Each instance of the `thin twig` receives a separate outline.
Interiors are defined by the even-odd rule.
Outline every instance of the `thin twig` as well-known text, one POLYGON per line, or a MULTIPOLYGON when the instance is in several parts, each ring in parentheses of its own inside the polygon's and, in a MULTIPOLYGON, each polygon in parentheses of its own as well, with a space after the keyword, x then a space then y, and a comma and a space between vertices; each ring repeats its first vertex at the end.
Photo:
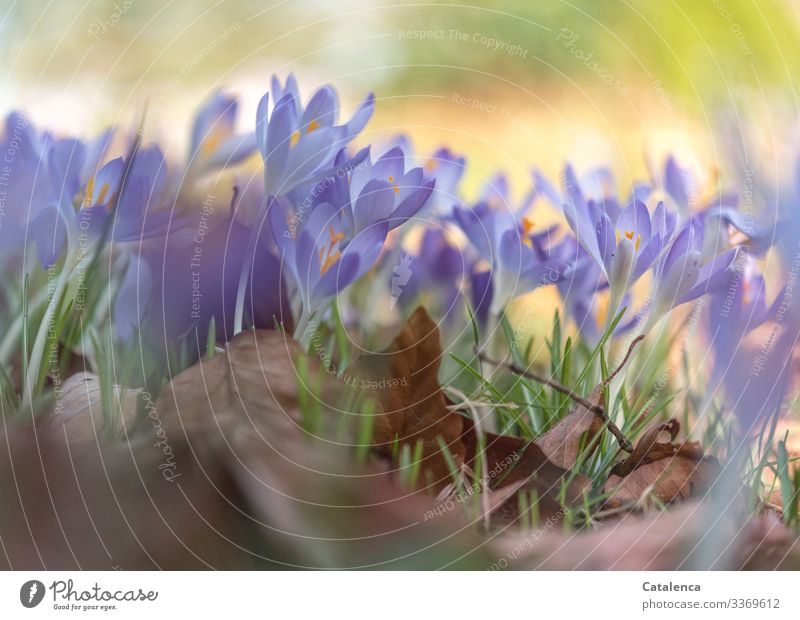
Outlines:
POLYGON ((594 513, 589 513, 588 517, 593 520, 600 520, 618 515, 618 514, 641 510, 639 502, 634 501, 632 502, 626 502, 616 507, 600 510, 594 513))
POLYGON ((623 450, 630 453, 633 449, 631 444, 616 425, 608 416, 603 406, 594 403, 579 395, 555 380, 522 367, 514 362, 499 362, 491 358, 481 351, 476 351, 478 358, 487 363, 499 367, 505 367, 514 373, 528 378, 551 387, 587 409, 600 418, 615 438, 623 450))
MULTIPOLYGON (((463 392, 452 386, 447 386, 445 389, 461 399, 461 405, 466 406, 470 412, 476 432, 484 438, 484 448, 480 454, 476 454, 474 458, 480 458, 481 468, 482 475, 478 481, 481 487, 482 491, 480 499, 484 527, 487 532, 490 528, 490 512, 487 478, 488 480, 488 459, 486 453, 485 438, 486 436, 483 430, 482 421, 477 408, 472 400, 463 392)), ((476 434, 476 451, 480 445, 476 434)))
POLYGON ((639 334, 630 344, 622 361, 609 376, 604 379, 603 384, 605 386, 609 385, 617 375, 624 367, 628 361, 636 345, 643 340, 645 336, 644 334, 639 334))

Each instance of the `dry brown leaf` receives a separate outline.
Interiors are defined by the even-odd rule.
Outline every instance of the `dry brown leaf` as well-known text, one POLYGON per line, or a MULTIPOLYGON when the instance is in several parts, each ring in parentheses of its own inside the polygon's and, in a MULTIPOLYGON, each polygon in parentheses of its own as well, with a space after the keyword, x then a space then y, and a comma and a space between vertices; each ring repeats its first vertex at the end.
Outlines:
MULTIPOLYGON (((378 466, 357 466, 350 446, 314 438, 302 428, 297 395, 301 375, 315 383, 313 393, 332 403, 343 386, 285 336, 274 332, 246 332, 234 339, 226 351, 179 374, 153 404, 144 393, 147 413, 130 444, 69 443, 54 429, 17 429, 11 420, 2 440, 13 448, 0 457, 0 495, 9 499, 0 514, 0 537, 7 542, 0 567, 34 569, 189 568, 325 568, 451 566, 478 568, 489 563, 477 534, 464 522, 459 509, 425 520, 433 505, 428 495, 399 488, 391 474, 378 466), (307 373, 295 372, 301 364, 309 369, 307 373)), ((321 403, 321 419, 336 420, 337 412, 321 403)))
POLYGON ((104 415, 100 382, 96 374, 86 372, 79 372, 69 377, 61 387, 46 423, 51 426, 62 428, 70 441, 94 441, 121 434, 124 428, 129 427, 135 420, 138 408, 138 399, 141 389, 126 388, 118 385, 113 386, 115 406, 115 418, 109 426, 104 415))
MULTIPOLYGON (((373 440, 379 453, 390 454, 395 441, 413 446, 420 440, 423 444, 423 471, 427 471, 435 489, 442 490, 451 483, 451 471, 441 451, 438 436, 447 444, 457 467, 465 466, 470 473, 478 470, 477 437, 473 421, 448 410, 447 401, 438 382, 439 361, 442 353, 438 330, 423 308, 417 308, 389 347, 383 354, 363 356, 355 365, 355 373, 374 383, 382 381, 385 387, 377 387, 373 390, 380 405, 380 412, 375 422, 373 440)), ((515 493, 504 492, 489 500, 494 518, 505 523, 512 522, 519 517, 518 491, 534 492, 538 498, 538 511, 541 516, 553 515, 561 509, 557 496, 567 472, 550 461, 539 446, 519 438, 486 434, 482 459, 486 466, 483 481, 474 481, 474 492, 482 492, 485 487, 496 493, 512 484, 516 489, 515 493)), ((576 477, 567 491, 567 501, 576 501, 589 484, 583 477, 576 477)))
POLYGON ((458 468, 465 462, 465 448, 461 440, 464 417, 447 410, 447 401, 439 385, 438 374, 442 354, 438 328, 423 308, 419 307, 406 322, 398 335, 384 352, 362 356, 354 363, 353 373, 368 381, 379 405, 373 429, 373 442, 377 451, 387 455, 391 454, 394 442, 414 448, 419 440, 423 445, 423 470, 428 472, 433 486, 440 489, 451 481, 451 472, 439 445, 439 437, 447 446, 458 468))
MULTIPOLYGON (((536 443, 554 464, 565 469, 573 468, 582 447, 592 450, 595 445, 589 443, 603 427, 603 421, 593 412, 580 404, 575 409, 544 434, 536 440, 536 443)), ((604 393, 603 386, 599 384, 588 398, 590 402, 596 405, 604 406, 604 393)))
POLYGON ((344 399, 343 389, 357 389, 350 381, 338 381, 316 358, 306 355, 294 341, 277 332, 256 331, 240 334, 229 344, 225 352, 180 374, 161 395, 156 404, 162 418, 179 418, 202 468, 220 466, 233 481, 234 493, 228 500, 244 507, 253 523, 254 537, 279 546, 280 558, 299 565, 319 567, 351 567, 384 562, 398 567, 416 554, 416 560, 440 553, 457 562, 461 541, 475 535, 465 529, 458 510, 419 526, 432 504, 427 494, 401 489, 390 472, 354 463, 352 448, 310 435, 303 427, 298 391, 312 387, 309 399, 319 398, 321 426, 317 431, 324 437, 332 436, 343 415, 335 409, 344 399), (302 376, 314 385, 300 385, 302 376), (447 538, 461 528, 462 534, 447 538))
POLYGON ((175 377, 161 392, 155 404, 155 415, 161 418, 165 426, 175 427, 176 432, 185 433, 197 429, 220 432, 228 429, 227 422, 235 420, 238 428, 244 425, 258 432, 268 428, 274 438, 298 438, 304 434, 300 427, 301 415, 298 408, 298 397, 301 389, 312 388, 325 399, 324 405, 336 405, 343 385, 322 369, 318 360, 305 354, 296 342, 284 333, 276 331, 256 330, 240 333, 227 344, 225 351, 207 360, 203 360, 175 377), (302 373, 298 364, 302 364, 316 385, 312 386, 301 386, 298 376, 302 373))
POLYGON ((604 491, 610 493, 609 505, 640 501, 651 494, 665 503, 678 499, 686 499, 704 490, 717 475, 719 468, 716 459, 704 456, 699 442, 673 443, 680 429, 679 423, 674 419, 657 424, 644 433, 629 457, 614 467, 604 487, 604 491), (663 433, 669 433, 669 441, 663 442, 658 440, 663 433))
MULTIPOLYGON (((493 519, 502 523, 511 523, 520 518, 518 492, 534 492, 538 499, 537 510, 540 517, 545 519, 560 512, 561 506, 557 499, 562 483, 567 477, 568 472, 550 461, 539 446, 534 443, 518 437, 500 436, 486 432, 484 442, 484 455, 486 462, 485 480, 489 488, 499 492, 510 486, 515 488, 515 492, 507 496, 503 502, 499 503, 492 509, 493 519)), ((462 441, 466 449, 466 460, 471 469, 476 470, 477 450, 477 435, 471 422, 464 420, 469 426, 462 437, 462 441)), ((589 481, 582 475, 573 476, 565 496, 568 503, 578 502, 583 494, 589 487, 589 481)))
POLYGON ((508 568, 534 570, 679 570, 693 569, 752 570, 800 570, 800 540, 771 512, 744 519, 739 511, 728 508, 720 518, 718 509, 705 502, 689 501, 664 511, 652 511, 644 513, 625 513, 619 519, 596 527, 592 531, 564 534, 557 522, 549 528, 542 527, 531 535, 512 535, 497 543, 508 568), (709 531, 709 523, 714 523, 713 530, 709 531))

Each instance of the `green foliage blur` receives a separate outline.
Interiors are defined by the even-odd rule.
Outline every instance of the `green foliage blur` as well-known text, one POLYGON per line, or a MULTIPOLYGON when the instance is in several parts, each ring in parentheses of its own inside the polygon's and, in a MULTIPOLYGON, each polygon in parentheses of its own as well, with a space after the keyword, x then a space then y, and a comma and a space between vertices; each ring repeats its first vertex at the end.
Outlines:
MULTIPOLYGON (((445 142, 469 156, 472 168, 481 179, 496 167, 508 168, 512 178, 521 179, 533 162, 552 173, 567 157, 613 162, 623 177, 642 176, 642 144, 663 132, 681 132, 706 149, 700 159, 710 160, 725 146, 715 145, 714 114, 758 102, 795 104, 794 67, 800 66, 798 4, 776 0, 573 1, 489 0, 415 2, 410 0, 192 0, 85 0, 6 2, 0 13, 0 47, 6 60, 1 71, 0 108, 25 109, 36 122, 62 129, 95 130, 114 122, 134 122, 145 106, 155 107, 166 128, 185 127, 196 104, 216 88, 228 87, 241 94, 247 119, 273 74, 297 73, 305 90, 330 81, 342 92, 345 105, 355 103, 368 89, 376 92, 379 104, 369 132, 409 132, 424 150, 445 142), (613 144, 610 148, 594 149, 594 131, 613 144)), ((680 142, 670 133, 668 148, 680 142)))

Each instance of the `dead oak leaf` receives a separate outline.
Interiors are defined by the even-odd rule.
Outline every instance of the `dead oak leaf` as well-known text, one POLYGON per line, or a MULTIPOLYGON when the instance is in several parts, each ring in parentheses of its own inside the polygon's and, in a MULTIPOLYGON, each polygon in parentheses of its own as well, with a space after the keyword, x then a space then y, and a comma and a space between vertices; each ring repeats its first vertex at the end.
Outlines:
POLYGON ((491 499, 493 521, 505 524, 512 523, 520 517, 519 493, 523 492, 536 497, 536 511, 540 518, 546 519, 561 513, 562 507, 558 500, 563 484, 568 484, 564 496, 567 503, 574 504, 579 502, 583 495, 591 486, 588 479, 581 475, 569 477, 568 472, 551 461, 540 446, 522 438, 485 433, 483 439, 484 452, 479 452, 478 439, 474 425, 465 419, 466 430, 462 436, 462 441, 466 449, 466 463, 472 470, 476 470, 478 460, 482 455, 487 463, 483 478, 488 488, 499 496, 491 499))
POLYGON ((680 423, 673 419, 666 422, 657 424, 644 433, 629 457, 614 467, 603 489, 609 494, 609 505, 620 505, 627 502, 637 502, 651 494, 666 504, 677 499, 687 499, 704 490, 717 475, 719 468, 716 459, 704 455, 699 442, 673 443, 680 429, 680 423), (664 432, 669 434, 669 441, 658 441, 664 432))
POLYGON ((459 470, 465 461, 465 448, 461 440, 463 417, 448 410, 447 401, 440 387, 438 375, 442 353, 438 328, 423 308, 419 307, 406 322, 389 347, 381 353, 364 355, 353 363, 353 374, 361 377, 374 395, 379 407, 373 426, 373 445, 380 454, 391 455, 395 443, 411 445, 412 451, 418 442, 422 442, 422 469, 429 472, 433 486, 440 488, 450 482, 451 471, 439 442, 444 441, 456 466, 459 470))
MULTIPOLYGON (((456 467, 469 473, 473 480, 470 492, 493 494, 489 502, 493 517, 507 524, 519 518, 519 492, 523 491, 537 497, 538 511, 541 516, 556 514, 561 508, 557 498, 568 473, 552 461, 539 445, 521 438, 484 433, 480 445, 485 450, 479 451, 478 432, 472 420, 450 411, 438 380, 439 363, 442 353, 438 329, 423 308, 417 308, 388 349, 382 353, 363 356, 354 365, 354 373, 366 379, 365 384, 370 385, 380 408, 374 424, 373 443, 377 452, 390 455, 395 444, 414 446, 422 442, 422 468, 437 491, 451 486, 450 495, 456 494, 448 461, 443 453, 440 441, 445 443, 456 467), (501 491, 513 486, 514 492, 501 491), (474 479, 480 470, 482 479, 474 479)), ((588 486, 588 481, 579 476, 569 482, 566 494, 567 501, 576 501, 588 486)))
POLYGON ((138 396, 142 392, 142 388, 128 388, 115 384, 111 386, 109 398, 112 412, 104 411, 105 405, 100 380, 96 374, 83 371, 72 375, 65 381, 45 423, 55 428, 61 428, 71 441, 95 441, 116 438, 121 435, 124 429, 131 427, 137 415, 138 405, 138 396))
MULTIPOLYGON (((565 469, 573 467, 582 449, 592 450, 596 444, 591 442, 603 426, 603 422, 598 415, 583 405, 579 403, 576 408, 535 441, 543 452, 554 464, 565 469)), ((604 406, 604 392, 603 385, 598 385, 587 400, 595 405, 604 406)))
POLYGON ((728 510, 719 518, 719 509, 711 503, 689 500, 667 510, 638 513, 625 513, 615 520, 578 533, 564 533, 559 526, 541 528, 532 534, 516 533, 496 540, 496 549, 508 560, 509 568, 531 570, 704 570, 800 570, 800 539, 773 514, 767 513, 747 518, 738 510, 728 510), (709 538, 709 523, 713 523, 714 536, 709 538))

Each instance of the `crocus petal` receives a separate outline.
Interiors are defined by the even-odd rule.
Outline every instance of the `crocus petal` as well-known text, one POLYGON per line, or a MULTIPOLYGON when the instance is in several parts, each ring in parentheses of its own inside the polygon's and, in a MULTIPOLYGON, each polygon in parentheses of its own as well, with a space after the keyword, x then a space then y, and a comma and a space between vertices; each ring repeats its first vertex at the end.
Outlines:
POLYGON ((430 180, 411 192, 397 207, 393 213, 390 222, 391 228, 396 228, 418 213, 427 202, 434 188, 435 180, 430 180))
POLYGON ((490 271, 481 271, 477 272, 473 272, 470 277, 471 284, 470 291, 470 298, 476 320, 481 327, 486 325, 490 308, 492 303, 493 293, 492 279, 490 271))
POLYGON ((326 299, 333 296, 362 276, 373 266, 380 256, 388 231, 388 224, 384 221, 370 226, 365 230, 357 235, 346 247, 339 261, 322 275, 312 294, 313 298, 312 302, 317 308, 326 299))
POLYGON ((668 272, 676 261, 680 260, 688 253, 694 251, 699 253, 702 248, 703 240, 702 230, 697 222, 689 222, 678 234, 669 249, 662 262, 659 272, 664 273, 668 272))
POLYGON ((615 182, 613 174, 607 167, 597 167, 582 173, 580 180, 580 186, 584 195, 602 203, 605 198, 614 196, 616 192, 615 182))
POLYGON ((771 226, 758 222, 751 216, 729 207, 713 208, 708 214, 718 216, 726 223, 733 226, 748 237, 751 252, 758 257, 763 256, 766 252, 780 237, 784 228, 780 220, 771 226))
POLYGON ((351 254, 343 257, 321 277, 311 294, 310 307, 312 311, 318 310, 329 300, 335 296, 358 278, 361 264, 361 257, 355 254, 351 254))
POLYGON ((63 211, 54 202, 41 210, 37 217, 30 224, 31 236, 36 246, 37 255, 42 267, 46 269, 55 263, 59 256, 66 240, 66 228, 67 224, 64 219, 63 211))
POLYGON ((267 146, 267 138, 269 121, 268 112, 269 92, 266 92, 259 101, 256 114, 256 126, 255 133, 257 146, 262 155, 262 158, 266 159, 268 153, 267 146))
POLYGON ((340 232, 339 211, 335 206, 329 203, 320 203, 313 208, 310 212, 303 215, 300 220, 300 227, 309 232, 315 240, 316 244, 327 242, 329 235, 329 230, 333 225, 335 232, 340 232))
POLYGON ((496 263, 503 267, 503 269, 509 272, 516 273, 518 278, 524 264, 523 253, 524 247, 518 230, 508 230, 502 235, 497 252, 496 263))
POLYGON ((609 217, 604 213, 600 218, 597 227, 597 245, 601 259, 600 264, 606 273, 610 273, 613 258, 617 248, 613 226, 609 217))
POLYGON ((656 283, 656 298, 651 311, 651 320, 659 318, 681 303, 681 299, 694 287, 698 280, 700 271, 700 253, 696 251, 690 251, 671 263, 670 267, 659 276, 656 283))
POLYGON ((539 287, 557 283, 569 277, 570 271, 570 266, 566 262, 558 260, 553 260, 532 265, 525 269, 520 276, 520 282, 523 288, 523 292, 531 291, 539 287))
POLYGON ((793 351, 798 339, 797 327, 786 323, 774 325, 769 347, 764 347, 763 341, 752 342, 748 340, 739 344, 729 366, 725 368, 722 377, 726 400, 739 421, 743 433, 748 435, 758 431, 762 424, 769 422, 778 412, 786 394, 790 379, 795 369, 795 357, 793 351))
POLYGON ((303 113, 300 124, 301 130, 308 130, 310 124, 315 123, 324 127, 329 127, 335 124, 338 114, 338 98, 334 89, 329 86, 323 86, 315 92, 311 99, 308 103, 303 113))
POLYGON ((653 188, 649 184, 643 183, 638 183, 633 186, 631 193, 630 200, 637 200, 645 203, 652 194, 653 188))
POLYGON ((114 303, 113 317, 115 338, 126 341, 133 335, 135 328, 141 326, 145 307, 150 297, 153 279, 151 271, 146 261, 141 260, 138 254, 131 253, 124 277, 120 283, 114 303))
POLYGON ((240 163, 252 155, 256 150, 256 136, 253 132, 249 133, 230 137, 224 140, 213 153, 206 157, 202 165, 202 170, 206 171, 231 166, 240 163))
POLYGON ((699 272, 696 285, 682 296, 675 305, 679 305, 695 299, 706 293, 712 292, 723 286, 727 280, 727 271, 729 267, 735 259, 738 252, 738 247, 715 257, 710 261, 702 266, 699 272))
POLYGON ((622 294, 634 283, 633 275, 637 252, 634 241, 623 236, 618 243, 607 273, 610 286, 613 294, 617 295, 616 299, 621 299, 622 294))
POLYGON ((636 259, 636 264, 632 278, 635 283, 650 267, 657 259, 663 250, 664 244, 662 239, 658 235, 654 235, 639 252, 636 259))
POLYGON ((298 280, 297 285, 300 291, 304 304, 309 305, 311 296, 320 276, 320 265, 318 255, 318 247, 316 241, 306 229, 299 233, 296 244, 296 260, 298 280))
POLYGON ((586 200, 581 190, 579 182, 572 166, 568 163, 564 169, 563 176, 565 189, 567 193, 567 203, 571 205, 575 211, 581 212, 585 210, 586 200))
POLYGON ((483 258, 490 261, 492 260, 492 251, 489 236, 489 232, 481 219, 476 213, 474 209, 456 207, 454 210, 454 216, 456 221, 469 240, 475 247, 483 258))
POLYGON ((347 245, 343 253, 343 257, 352 255, 356 255, 360 257, 360 262, 357 274, 357 277, 361 277, 373 266, 380 256, 384 244, 389 231, 389 226, 386 221, 375 223, 357 234, 347 245))
POLYGON ((345 125, 348 138, 352 137, 361 132, 373 114, 375 101, 375 97, 373 93, 369 93, 352 117, 345 125))
POLYGON ((372 172, 373 176, 387 180, 391 177, 394 180, 391 182, 396 182, 404 176, 405 172, 405 157, 404 153, 399 147, 395 147, 383 154, 372 166, 372 172))
POLYGON ((649 241, 651 234, 651 228, 650 215, 646 206, 641 201, 635 201, 622 211, 616 223, 616 228, 622 232, 632 232, 635 239, 641 235, 641 242, 646 243, 649 241))
POLYGON ((205 143, 212 138, 219 141, 232 135, 237 111, 237 102, 235 98, 218 91, 213 94, 207 101, 202 104, 194 118, 192 125, 189 156, 190 160, 195 158, 205 143))
POLYGON ((394 206, 394 192, 389 183, 379 179, 373 179, 365 185, 357 199, 354 208, 355 232, 359 233, 375 222, 388 219, 392 214, 394 206))
POLYGON ((91 193, 84 197, 84 207, 97 206, 106 206, 110 204, 120 188, 125 167, 124 159, 120 157, 113 160, 108 163, 99 170, 91 183, 91 193))
POLYGON ((533 179, 534 189, 539 196, 543 196, 545 198, 555 207, 560 208, 562 204, 562 199, 560 193, 556 188, 538 169, 534 169, 531 174, 533 179))
POLYGON ((664 187, 667 192, 680 207, 685 208, 689 207, 688 173, 680 168, 673 156, 669 156, 666 162, 664 176, 664 187))
POLYGON ((295 103, 293 97, 290 93, 277 102, 269 120, 266 138, 266 148, 263 154, 264 160, 267 192, 272 195, 279 189, 285 192, 292 188, 282 187, 278 188, 283 172, 286 167, 290 146, 292 132, 296 129, 297 121, 295 103))
POLYGON ((290 149, 283 179, 277 190, 282 195, 298 185, 309 182, 316 172, 322 168, 330 166, 338 150, 337 146, 343 131, 336 127, 322 127, 310 133, 304 133, 299 139, 294 147, 290 149))
POLYGON ((80 175, 85 159, 85 147, 80 141, 73 139, 64 139, 56 142, 50 150, 48 157, 48 170, 53 189, 59 203, 64 209, 70 209, 73 196, 78 192, 80 175))

